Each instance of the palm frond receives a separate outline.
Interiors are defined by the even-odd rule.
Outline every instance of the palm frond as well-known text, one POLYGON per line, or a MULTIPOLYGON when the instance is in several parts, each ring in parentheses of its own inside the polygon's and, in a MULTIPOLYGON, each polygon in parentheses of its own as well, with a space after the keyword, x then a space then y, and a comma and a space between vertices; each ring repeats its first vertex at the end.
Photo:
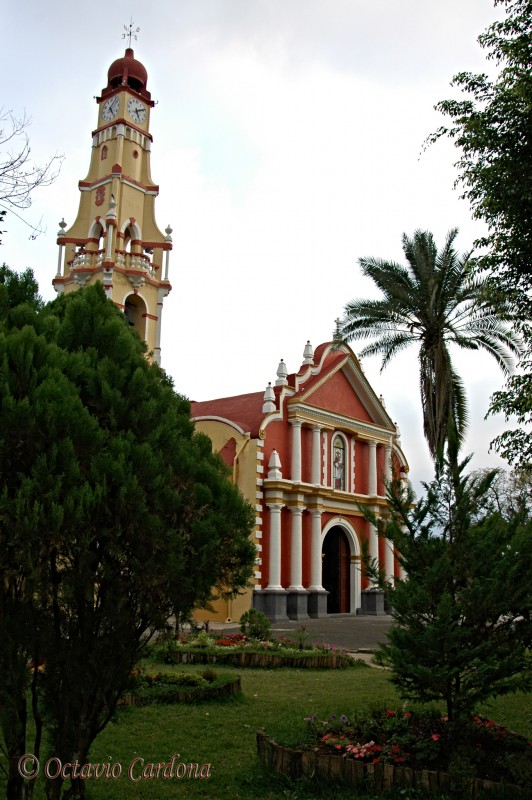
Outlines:
POLYGON ((393 357, 399 352, 412 344, 416 339, 407 333, 398 333, 394 336, 390 336, 382 337, 374 342, 366 346, 361 350, 359 356, 364 357, 375 355, 383 355, 380 370, 382 371, 393 357))
POLYGON ((469 350, 484 349, 493 356, 504 373, 508 375, 514 357, 522 354, 521 342, 510 326, 510 314, 503 304, 498 309, 486 300, 486 279, 478 274, 471 252, 460 254, 454 248, 459 229, 453 228, 447 234, 443 248, 439 252, 430 231, 416 230, 411 238, 403 233, 402 244, 407 264, 403 266, 397 263, 369 257, 359 259, 363 275, 371 278, 383 295, 379 300, 354 300, 346 305, 344 317, 338 327, 338 334, 344 342, 356 339, 370 340, 361 352, 361 356, 382 355, 381 371, 397 353, 414 343, 419 343, 420 388, 425 434, 431 455, 437 462, 443 458, 445 443, 453 449, 455 459, 467 427, 467 413, 464 386, 452 365, 448 348, 450 344, 469 350))
POLYGON ((452 382, 451 407, 452 423, 456 426, 457 442, 458 450, 464 440, 469 421, 465 389, 462 379, 458 375, 453 368, 452 373, 452 382))

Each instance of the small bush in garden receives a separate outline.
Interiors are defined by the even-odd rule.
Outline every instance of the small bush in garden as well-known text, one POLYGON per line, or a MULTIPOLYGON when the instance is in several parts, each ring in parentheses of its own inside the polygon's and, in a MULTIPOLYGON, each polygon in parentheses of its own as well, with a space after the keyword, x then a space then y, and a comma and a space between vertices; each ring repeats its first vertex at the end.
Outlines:
POLYGON ((240 629, 242 633, 249 637, 260 639, 268 639, 271 634, 271 624, 268 618, 264 613, 253 608, 251 608, 240 617, 240 629))
POLYGON ((306 643, 310 637, 310 633, 306 630, 305 626, 301 626, 300 628, 294 631, 292 635, 298 644, 298 649, 303 650, 306 643))
POLYGON ((157 686, 167 686, 194 687, 203 685, 207 682, 201 675, 194 673, 187 673, 183 672, 177 673, 147 673, 140 670, 134 679, 135 688, 149 688, 157 686))
POLYGON ((456 777, 478 776, 496 781, 503 781, 529 787, 532 777, 532 748, 525 738, 490 720, 477 716, 472 717, 464 728, 458 742, 454 727, 437 707, 413 710, 399 709, 382 709, 358 715, 352 720, 346 715, 331 715, 325 718, 315 715, 304 718, 309 730, 304 738, 306 746, 317 747, 327 752, 331 751, 367 764, 381 763, 446 771, 456 777))
POLYGON ((189 639, 189 644, 195 647, 206 648, 213 644, 213 639, 209 633, 205 630, 201 630, 201 631, 189 639))
POLYGON ((211 668, 207 668, 202 671, 201 675, 204 680, 210 683, 214 682, 216 681, 218 676, 217 675, 216 671, 211 668))
POLYGON ((169 639, 160 646, 154 649, 154 656, 163 661, 163 663, 169 664, 173 664, 177 662, 176 654, 179 649, 180 641, 173 639, 169 639))

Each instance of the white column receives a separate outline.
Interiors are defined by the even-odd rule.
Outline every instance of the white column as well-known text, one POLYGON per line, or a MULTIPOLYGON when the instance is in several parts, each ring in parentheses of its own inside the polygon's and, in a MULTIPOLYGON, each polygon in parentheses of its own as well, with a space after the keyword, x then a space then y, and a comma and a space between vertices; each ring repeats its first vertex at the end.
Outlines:
POLYGON ((114 234, 114 226, 111 224, 107 224, 107 242, 106 255, 105 257, 107 261, 112 260, 113 240, 114 234))
POLYGON ((321 427, 316 425, 312 426, 312 462, 311 483, 315 485, 321 485, 321 427))
POLYGON ((156 322, 156 333, 154 351, 154 362, 160 366, 161 364, 161 348, 160 344, 161 340, 162 316, 162 312, 163 306, 161 301, 157 306, 158 314, 156 322))
POLYGON ((299 507, 289 507, 292 514, 291 527, 291 555, 290 590, 300 590, 304 588, 302 584, 302 520, 303 508, 299 507))
POLYGON ((391 582, 393 585, 394 581, 394 557, 393 544, 389 540, 385 540, 385 568, 386 580, 391 582))
POLYGON ((385 446, 385 481, 387 485, 392 482, 392 447, 390 443, 385 446))
POLYGON ((369 440, 368 443, 369 450, 368 477, 368 496, 377 496, 377 468, 376 449, 377 443, 373 440, 369 440))
MULTIPOLYGON (((169 273, 169 268, 170 248, 165 251, 165 264, 164 281, 168 281, 169 273)), ((172 229, 169 224, 165 230, 166 235, 165 242, 171 244, 172 240, 171 233, 172 233, 172 229)))
POLYGON ((315 509, 311 511, 312 518, 311 541, 311 584, 308 588, 311 590, 323 590, 322 581, 321 524, 321 517, 322 511, 315 509))
POLYGON ((56 277, 64 276, 64 245, 61 241, 61 239, 65 234, 65 230, 67 226, 64 219, 63 217, 59 225, 59 230, 57 233, 58 240, 57 242, 59 246, 58 261, 56 277))
POLYGON ((349 482, 349 486, 348 490, 355 494, 356 488, 356 467, 355 458, 356 440, 355 436, 352 436, 350 446, 350 459, 349 463, 350 467, 349 482))
MULTIPOLYGON (((408 576, 405 569, 401 563, 399 563, 399 574, 398 578, 403 581, 407 580, 408 576)), ((406 527, 403 526, 402 530, 404 531, 402 532, 406 532, 406 527)))
POLYGON ((301 434, 302 420, 290 420, 292 427, 292 451, 291 474, 291 480, 294 482, 301 482, 301 434))
POLYGON ((60 244, 59 247, 58 257, 57 270, 56 276, 58 277, 62 276, 62 272, 63 250, 63 245, 60 244))
MULTIPOLYGON (((376 560, 378 566, 378 541, 377 528, 372 522, 368 523, 369 527, 369 536, 368 547, 370 563, 376 560)), ((370 585, 375 585, 375 581, 370 581, 370 585)))
POLYGON ((327 486, 328 463, 329 447, 328 436, 327 431, 324 431, 322 438, 323 448, 323 461, 322 484, 327 486))
POLYGON ((267 504, 270 512, 270 533, 269 580, 268 589, 283 589, 280 582, 281 578, 281 511, 283 504, 279 503, 267 504))

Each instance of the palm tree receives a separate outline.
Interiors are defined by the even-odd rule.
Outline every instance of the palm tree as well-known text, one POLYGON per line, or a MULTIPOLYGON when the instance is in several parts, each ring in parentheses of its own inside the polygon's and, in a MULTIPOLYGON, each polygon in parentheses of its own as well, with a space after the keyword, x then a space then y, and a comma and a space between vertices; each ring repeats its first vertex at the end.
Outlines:
POLYGON ((384 295, 380 300, 353 300, 345 306, 345 316, 339 323, 335 338, 345 341, 373 338, 373 342, 364 347, 360 356, 382 354, 381 371, 397 353, 411 344, 419 344, 420 386, 425 435, 432 458, 437 463, 441 463, 446 443, 454 442, 456 452, 464 437, 467 421, 466 401, 463 383, 453 367, 448 345, 453 343, 462 348, 476 350, 481 348, 492 354, 505 374, 510 374, 513 365, 512 354, 518 355, 521 351, 520 342, 507 323, 503 309, 496 310, 484 300, 484 280, 475 273, 470 253, 459 256, 453 246, 459 229, 448 232, 444 248, 439 253, 431 233, 417 230, 411 239, 403 234, 403 250, 408 263, 406 267, 396 263, 374 258, 359 259, 363 274, 371 278, 384 295))

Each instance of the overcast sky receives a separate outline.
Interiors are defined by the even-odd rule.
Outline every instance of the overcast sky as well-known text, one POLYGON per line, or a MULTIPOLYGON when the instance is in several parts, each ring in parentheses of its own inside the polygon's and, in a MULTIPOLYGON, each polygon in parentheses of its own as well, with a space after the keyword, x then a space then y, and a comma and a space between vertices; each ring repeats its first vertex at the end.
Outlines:
MULTIPOLYGON (((457 150, 443 141, 423 152, 423 142, 442 122, 433 104, 456 94, 449 84, 455 72, 492 70, 475 39, 501 11, 488 0, 154 0, 151 4, 132 0, 127 5, 28 0, 8 3, 2 12, 2 93, 4 109, 30 114, 32 154, 38 162, 57 152, 66 156, 56 185, 38 191, 26 219, 37 223, 41 217, 47 232, 30 242, 28 230, 9 215, 0 257, 15 270, 33 267, 46 300, 55 296, 51 284, 57 261, 56 233, 62 216, 70 226, 78 212, 78 181, 86 177, 97 114, 95 99, 107 82, 107 68, 125 49, 122 33, 131 16, 140 30, 133 49, 148 71, 148 87, 157 103, 151 114, 152 179, 161 186, 155 212, 160 229, 172 225, 174 246, 170 262, 171 294, 164 303, 162 365, 172 375, 177 390, 196 401, 263 389, 275 376, 280 357, 297 372, 307 338, 315 346, 330 339, 335 321, 350 298, 374 296, 373 286, 359 273, 358 258, 367 255, 402 261, 401 236, 418 228, 432 230, 440 246, 449 228, 460 227, 459 250, 466 251, 483 230, 455 189, 457 150)), ((416 350, 411 349, 380 374, 377 358, 364 359, 365 373, 399 425, 414 484, 431 478, 431 467, 422 433, 416 350)), ((456 355, 456 364, 467 385, 471 426, 464 454, 474 451, 473 467, 505 465, 488 450, 490 440, 505 427, 501 416, 484 421, 490 394, 504 383, 497 366, 486 354, 456 355)))

